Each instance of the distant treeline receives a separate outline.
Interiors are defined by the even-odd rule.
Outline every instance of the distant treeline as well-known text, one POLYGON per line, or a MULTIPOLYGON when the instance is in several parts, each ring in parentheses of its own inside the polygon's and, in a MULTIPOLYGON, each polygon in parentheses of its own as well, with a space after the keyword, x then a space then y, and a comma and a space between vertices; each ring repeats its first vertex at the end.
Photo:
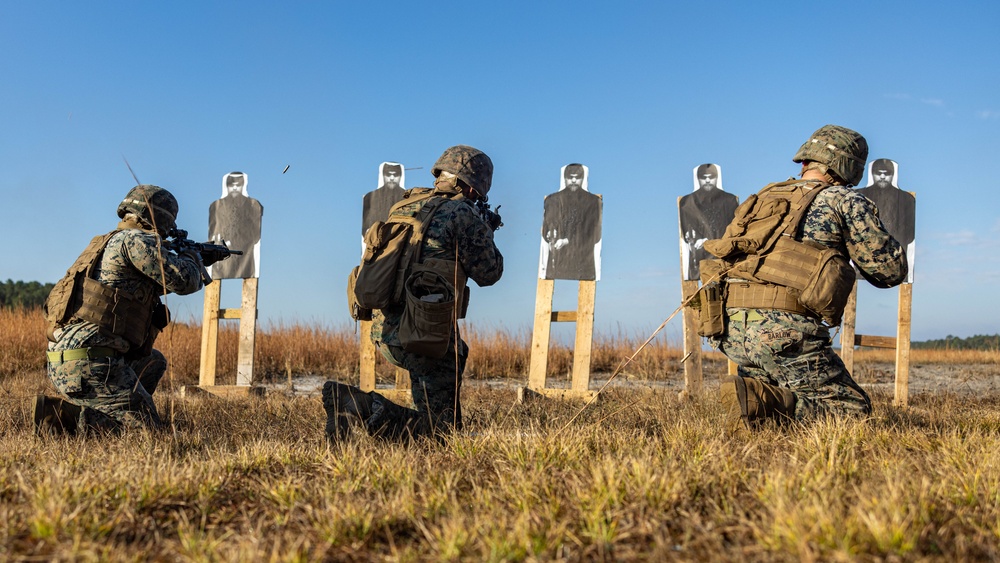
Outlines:
POLYGON ((9 279, 5 282, 0 282, 0 308, 26 308, 41 307, 54 285, 53 283, 42 284, 35 281, 28 282, 20 281, 15 282, 9 279))
POLYGON ((943 339, 931 340, 920 342, 911 342, 911 348, 922 349, 940 349, 963 350, 996 350, 1000 349, 1000 334, 994 335, 977 335, 965 338, 948 335, 943 339))

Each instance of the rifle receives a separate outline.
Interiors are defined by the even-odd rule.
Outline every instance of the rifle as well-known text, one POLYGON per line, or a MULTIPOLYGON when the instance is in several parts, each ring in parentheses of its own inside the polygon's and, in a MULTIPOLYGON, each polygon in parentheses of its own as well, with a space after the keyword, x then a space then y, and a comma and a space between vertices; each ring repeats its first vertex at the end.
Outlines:
POLYGON ((496 211, 492 211, 489 204, 483 199, 477 199, 475 203, 476 207, 482 218, 491 229, 494 232, 504 225, 498 212, 501 206, 497 206, 496 211))
POLYGON ((199 265, 201 270, 201 278, 204 286, 209 284, 213 281, 206 268, 206 264, 210 265, 228 258, 233 255, 243 255, 243 251, 230 249, 225 244, 199 243, 187 238, 188 234, 186 230, 174 228, 168 231, 164 246, 168 249, 178 253, 190 250, 196 252, 200 255, 199 265))

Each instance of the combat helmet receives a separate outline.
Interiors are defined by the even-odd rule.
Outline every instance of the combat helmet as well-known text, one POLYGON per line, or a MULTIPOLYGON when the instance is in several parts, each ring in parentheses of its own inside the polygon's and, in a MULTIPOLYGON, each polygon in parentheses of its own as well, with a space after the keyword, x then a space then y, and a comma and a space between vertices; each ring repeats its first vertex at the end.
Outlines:
POLYGON ((868 146, 864 136, 850 129, 834 125, 825 125, 816 131, 799 149, 793 158, 793 162, 814 161, 826 165, 830 170, 842 179, 849 185, 857 185, 863 175, 865 162, 868 155, 868 146))
POLYGON ((178 203, 174 196, 166 189, 153 185, 137 185, 129 191, 117 209, 117 215, 123 219, 127 213, 135 214, 148 228, 154 228, 161 233, 165 233, 176 227, 176 219, 178 212, 178 203))
POLYGON ((482 151, 467 145, 456 145, 445 150, 433 166, 431 173, 436 179, 442 171, 454 174, 464 183, 473 189, 483 201, 488 200, 487 195, 491 186, 493 170, 492 160, 482 151))

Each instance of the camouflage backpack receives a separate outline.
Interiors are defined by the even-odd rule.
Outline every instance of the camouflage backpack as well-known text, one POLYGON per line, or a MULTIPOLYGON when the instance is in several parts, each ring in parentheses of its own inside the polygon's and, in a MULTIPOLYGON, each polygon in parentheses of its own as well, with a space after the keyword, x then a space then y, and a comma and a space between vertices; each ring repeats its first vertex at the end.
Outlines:
POLYGON ((373 309, 382 309, 403 302, 404 285, 415 264, 421 263, 421 254, 426 228, 441 204, 461 194, 426 188, 415 188, 407 191, 402 200, 393 206, 387 221, 377 221, 369 228, 364 237, 365 253, 360 264, 351 271, 347 289, 350 314, 356 320, 369 320, 373 309), (392 212, 399 207, 421 201, 429 199, 414 217, 393 216, 392 212))

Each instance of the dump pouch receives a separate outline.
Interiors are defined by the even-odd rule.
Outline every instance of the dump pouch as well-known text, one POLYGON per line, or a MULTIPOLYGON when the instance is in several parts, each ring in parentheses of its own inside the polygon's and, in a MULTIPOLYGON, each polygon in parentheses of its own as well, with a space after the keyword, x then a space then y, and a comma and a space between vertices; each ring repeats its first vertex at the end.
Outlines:
POLYGON ((455 293, 452 284, 437 272, 429 270, 412 273, 405 283, 405 304, 399 327, 398 335, 401 344, 405 351, 436 359, 441 358, 447 353, 454 320, 455 308, 455 293))
POLYGON ((428 258, 413 267, 414 272, 419 272, 425 270, 430 270, 439 274, 446 280, 456 289, 457 297, 456 301, 461 304, 458 313, 458 319, 465 318, 468 309, 469 299, 469 293, 467 285, 467 277, 461 265, 458 261, 434 258, 428 258))

